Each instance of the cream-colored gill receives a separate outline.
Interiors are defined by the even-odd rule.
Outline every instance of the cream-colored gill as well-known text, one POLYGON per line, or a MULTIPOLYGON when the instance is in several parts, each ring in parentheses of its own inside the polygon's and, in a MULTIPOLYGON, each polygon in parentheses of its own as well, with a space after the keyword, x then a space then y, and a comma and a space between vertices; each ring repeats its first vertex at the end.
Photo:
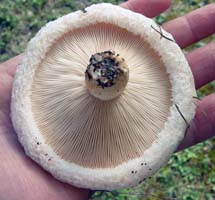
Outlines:
POLYGON ((94 168, 107 168, 116 166, 131 159, 142 156, 144 152, 149 148, 156 139, 158 134, 162 129, 167 118, 171 104, 171 86, 168 75, 162 62, 156 52, 140 37, 133 34, 122 28, 110 24, 100 23, 72 31, 66 34, 54 44, 43 61, 37 69, 32 88, 32 92, 31 99, 34 118, 45 140, 62 159, 85 167, 94 168), (108 50, 112 50, 121 56, 124 60, 129 70, 129 78, 126 85, 121 93, 115 98, 105 101, 97 98, 92 95, 86 85, 86 70, 89 65, 91 56, 108 50))

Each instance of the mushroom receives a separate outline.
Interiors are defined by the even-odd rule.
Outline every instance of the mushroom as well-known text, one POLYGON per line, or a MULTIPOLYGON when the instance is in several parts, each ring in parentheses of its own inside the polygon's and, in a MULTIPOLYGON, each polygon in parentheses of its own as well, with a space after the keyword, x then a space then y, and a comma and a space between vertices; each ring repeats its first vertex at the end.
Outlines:
POLYGON ((183 138, 187 127, 186 123, 190 123, 195 113, 195 106, 192 102, 192 98, 195 94, 194 82, 190 68, 182 52, 170 34, 158 27, 154 21, 146 17, 128 10, 109 4, 103 3, 88 7, 84 11, 77 11, 50 22, 40 30, 37 34, 29 43, 21 64, 17 68, 13 85, 11 108, 11 118, 19 139, 27 155, 58 179, 78 187, 103 190, 110 190, 134 186, 154 173, 167 162, 183 138))

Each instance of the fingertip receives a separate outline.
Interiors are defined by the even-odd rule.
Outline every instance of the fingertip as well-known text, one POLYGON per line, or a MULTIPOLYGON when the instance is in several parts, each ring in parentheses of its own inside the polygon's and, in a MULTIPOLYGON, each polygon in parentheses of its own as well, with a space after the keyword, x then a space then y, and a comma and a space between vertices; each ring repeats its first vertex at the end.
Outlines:
POLYGON ((182 150, 196 144, 204 141, 215 136, 215 123, 214 125, 215 117, 215 93, 209 95, 198 101, 195 117, 192 122, 190 127, 187 132, 184 139, 180 145, 177 150, 178 151, 182 150))
POLYGON ((148 17, 154 17, 158 15, 170 7, 171 3, 171 0, 129 0, 126 2, 121 4, 120 6, 127 9, 131 10, 135 12, 143 14, 148 17))

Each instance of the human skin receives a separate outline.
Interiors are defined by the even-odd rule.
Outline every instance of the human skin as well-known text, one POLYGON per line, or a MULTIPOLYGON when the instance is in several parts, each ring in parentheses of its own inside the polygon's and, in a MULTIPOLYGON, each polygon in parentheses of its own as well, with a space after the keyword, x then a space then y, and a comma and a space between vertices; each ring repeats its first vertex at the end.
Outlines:
MULTIPOLYGON (((60 182, 55 179, 48 173, 41 168, 29 158, 25 154, 23 149, 18 142, 16 134, 12 126, 10 118, 10 103, 12 82, 16 67, 22 59, 22 54, 0 64, 0 160, 2 161, 0 165, 0 200, 45 200, 49 199, 54 200, 77 200, 88 199, 90 191, 86 189, 79 189, 60 182)), ((215 32, 215 3, 209 5, 194 11, 189 14, 166 23, 162 27, 172 34, 181 48, 183 48, 208 36, 215 32)), ((210 138, 215 135, 215 94, 212 94, 196 102, 198 104, 196 116, 191 126, 178 150, 185 148, 210 138)), ((197 89, 203 85, 215 79, 215 47, 215 43, 211 43, 202 47, 187 54, 186 57, 189 63, 195 79, 195 84, 197 89)), ((160 14, 170 6, 170 0, 131 0, 120 5, 123 7, 141 13, 149 17, 153 17, 160 14)))

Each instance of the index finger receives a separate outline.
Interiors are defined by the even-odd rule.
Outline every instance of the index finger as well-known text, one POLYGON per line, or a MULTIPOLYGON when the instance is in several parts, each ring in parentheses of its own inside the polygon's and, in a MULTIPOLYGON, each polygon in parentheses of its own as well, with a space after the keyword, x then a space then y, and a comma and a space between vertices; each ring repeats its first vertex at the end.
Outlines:
POLYGON ((120 6, 127 9, 131 10, 135 12, 143 14, 146 16, 151 18, 156 16, 163 12, 164 11, 168 8, 169 8, 170 4, 171 4, 171 0, 129 0, 126 2, 121 4, 120 6))

